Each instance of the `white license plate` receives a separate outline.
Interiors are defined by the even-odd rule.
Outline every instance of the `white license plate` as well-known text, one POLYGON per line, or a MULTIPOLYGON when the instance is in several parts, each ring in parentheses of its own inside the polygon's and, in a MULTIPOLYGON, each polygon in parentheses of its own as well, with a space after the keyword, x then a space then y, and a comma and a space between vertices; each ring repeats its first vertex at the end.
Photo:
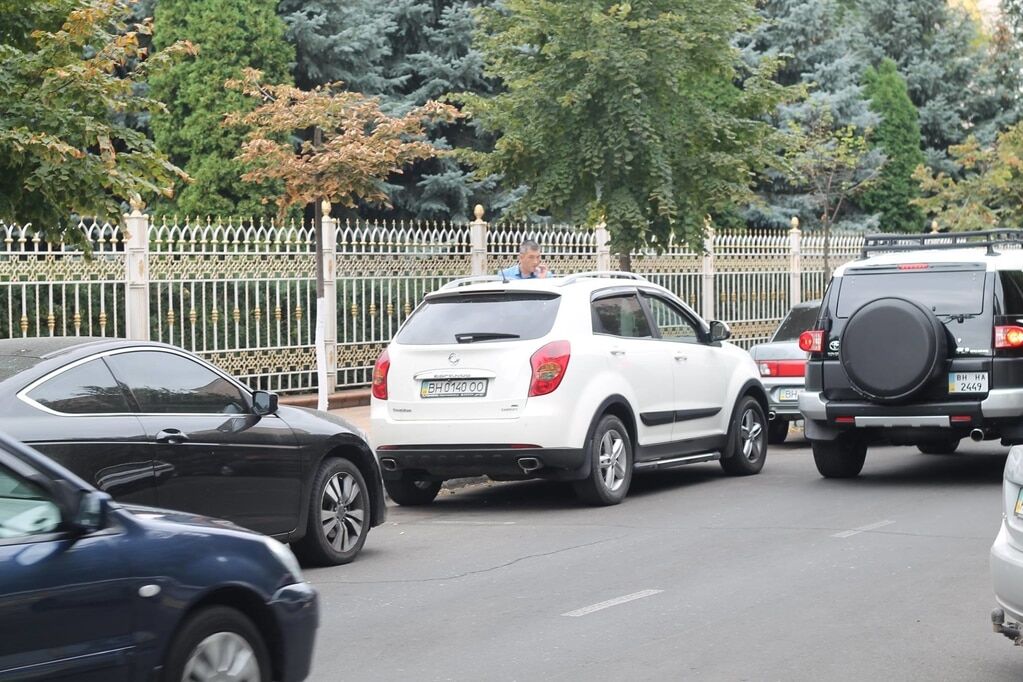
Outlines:
POLYGON ((783 389, 780 389, 778 393, 778 401, 785 402, 796 401, 802 389, 794 388, 787 388, 783 389))
POLYGON ((948 387, 949 393, 986 393, 988 390, 988 372, 967 372, 963 373, 957 372, 948 374, 948 387))
POLYGON ((488 379, 455 379, 423 380, 421 385, 420 394, 422 398, 469 397, 478 397, 486 395, 488 387, 488 379))

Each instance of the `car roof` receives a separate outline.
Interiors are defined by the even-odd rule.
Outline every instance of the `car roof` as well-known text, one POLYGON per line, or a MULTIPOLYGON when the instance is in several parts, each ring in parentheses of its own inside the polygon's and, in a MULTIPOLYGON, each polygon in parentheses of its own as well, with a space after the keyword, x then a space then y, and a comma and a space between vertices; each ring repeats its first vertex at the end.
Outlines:
POLYGON ((599 273, 582 273, 557 277, 501 280, 496 277, 476 278, 466 278, 452 281, 439 289, 427 294, 425 298, 470 293, 520 291, 551 293, 561 295, 571 292, 581 292, 588 294, 598 290, 636 286, 671 293, 669 290, 634 273, 618 272, 603 272, 599 273))
POLYGON ((146 341, 139 341, 106 337, 58 337, 28 337, 5 339, 0 340, 0 356, 15 356, 29 358, 46 359, 66 353, 75 353, 81 350, 92 352, 122 347, 145 346, 157 348, 171 348, 165 344, 146 341))
POLYGON ((986 246, 955 249, 924 249, 875 254, 849 262, 835 269, 834 276, 839 277, 851 268, 882 265, 896 265, 910 263, 982 263, 987 271, 1012 270, 1023 269, 1023 250, 1014 247, 1008 248, 996 246, 994 253, 989 255, 986 246))

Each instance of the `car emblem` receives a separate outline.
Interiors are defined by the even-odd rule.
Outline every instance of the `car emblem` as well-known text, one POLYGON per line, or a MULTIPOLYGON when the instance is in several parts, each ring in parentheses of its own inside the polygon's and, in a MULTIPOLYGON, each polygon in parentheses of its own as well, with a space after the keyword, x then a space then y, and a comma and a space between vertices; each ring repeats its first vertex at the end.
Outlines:
POLYGON ((839 340, 835 339, 836 340, 832 340, 829 344, 829 351, 836 352, 839 350, 839 340))
POLYGON ((451 365, 458 365, 460 359, 459 355, 455 353, 450 353, 447 359, 451 365))

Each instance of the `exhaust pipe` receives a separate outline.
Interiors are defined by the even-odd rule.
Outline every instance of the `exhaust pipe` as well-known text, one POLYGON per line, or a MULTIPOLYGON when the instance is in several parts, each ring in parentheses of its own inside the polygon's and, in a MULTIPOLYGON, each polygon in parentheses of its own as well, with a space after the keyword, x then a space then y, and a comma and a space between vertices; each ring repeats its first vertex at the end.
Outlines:
POLYGON ((768 420, 773 422, 776 418, 776 412, 772 411, 768 411, 768 420))
POLYGON ((970 433, 970 437, 973 441, 978 442, 982 441, 985 437, 985 433, 982 429, 978 428, 973 428, 970 433))
POLYGON ((518 465, 522 470, 524 474, 529 474, 539 469, 543 466, 542 462, 536 457, 522 457, 517 460, 518 465))
POLYGON ((381 465, 384 470, 391 471, 398 471, 398 464, 394 459, 390 458, 382 458, 381 461, 381 465))

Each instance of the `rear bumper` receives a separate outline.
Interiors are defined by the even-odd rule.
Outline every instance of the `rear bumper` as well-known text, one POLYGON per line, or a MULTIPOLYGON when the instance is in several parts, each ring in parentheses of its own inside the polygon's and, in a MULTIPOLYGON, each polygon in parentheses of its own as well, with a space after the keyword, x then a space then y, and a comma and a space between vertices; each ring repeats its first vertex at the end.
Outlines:
POLYGON ((799 411, 805 418, 820 421, 831 420, 839 416, 946 417, 953 415, 970 415, 977 421, 1002 418, 1015 418, 1023 416, 1023 388, 992 389, 985 398, 980 400, 902 405, 882 405, 866 402, 842 401, 828 401, 820 391, 805 391, 799 395, 798 405, 799 411))
POLYGON ((486 444, 460 445, 418 445, 380 446, 377 451, 381 462, 384 478, 391 480, 401 477, 405 472, 412 471, 435 478, 449 478, 484 475, 501 476, 521 476, 558 477, 557 472, 571 472, 583 469, 585 462, 585 454, 581 448, 522 448, 499 444, 486 444), (527 468, 520 464, 525 459, 527 468))
POLYGON ((282 588, 275 593, 270 604, 279 628, 282 658, 281 682, 296 682, 307 678, 311 667, 316 630, 319 622, 318 596, 316 590, 307 583, 296 583, 282 588))
POLYGON ((1008 618, 1017 622, 1023 622, 1023 553, 1010 544, 1004 520, 990 551, 990 567, 995 597, 999 606, 1004 609, 1008 618))

